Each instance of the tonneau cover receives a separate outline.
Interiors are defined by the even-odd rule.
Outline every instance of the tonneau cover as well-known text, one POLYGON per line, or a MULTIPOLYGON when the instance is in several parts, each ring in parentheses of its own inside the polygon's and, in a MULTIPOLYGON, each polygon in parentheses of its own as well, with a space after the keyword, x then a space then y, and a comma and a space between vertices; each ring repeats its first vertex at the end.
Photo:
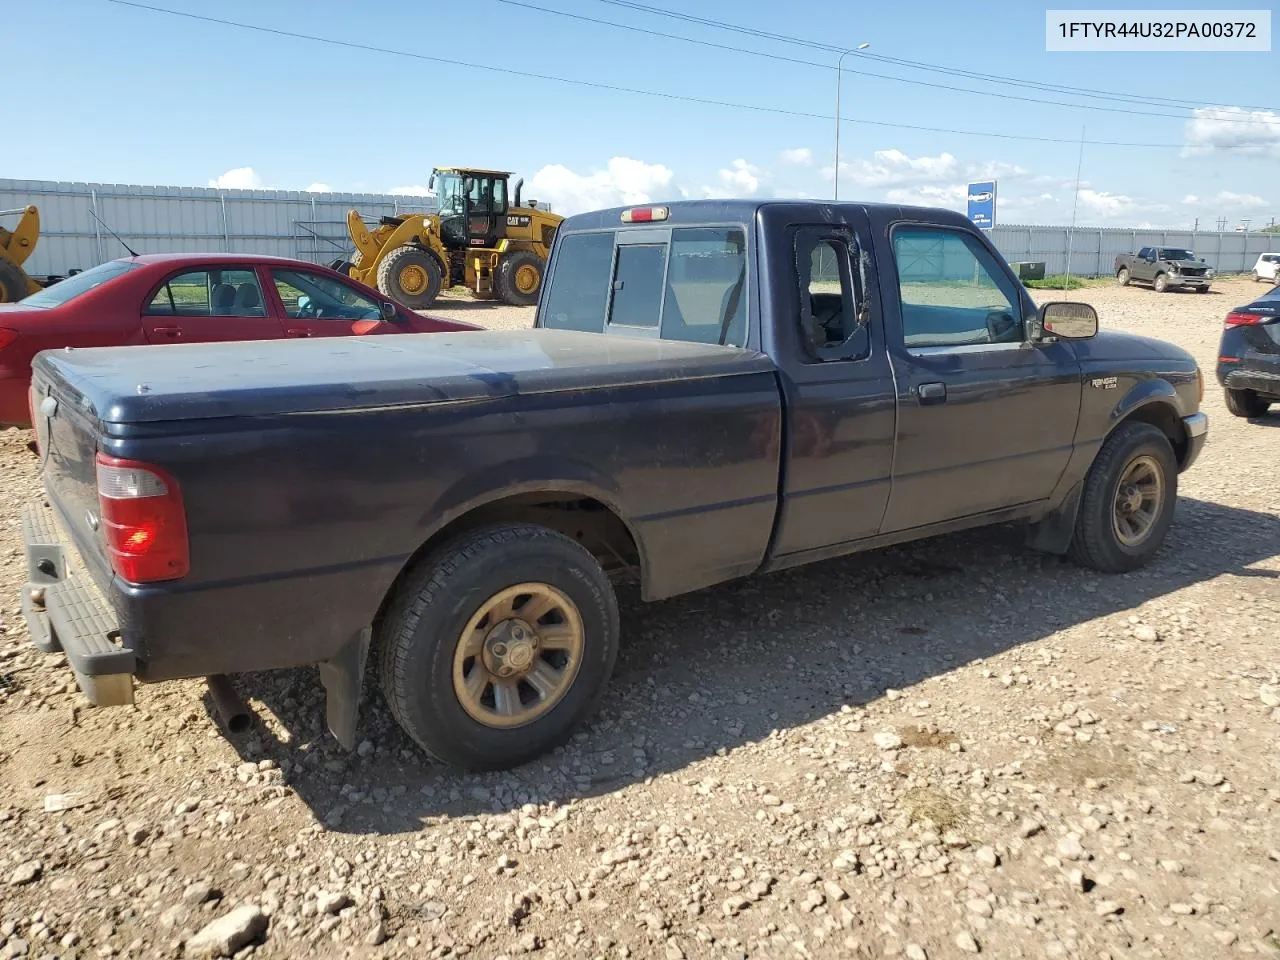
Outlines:
POLYGON ((33 363, 37 372, 70 388, 102 423, 138 423, 222 417, 260 416, 466 400, 688 379, 773 370, 772 362, 763 354, 735 347, 545 329, 358 336, 308 339, 90 348, 43 351, 33 363))

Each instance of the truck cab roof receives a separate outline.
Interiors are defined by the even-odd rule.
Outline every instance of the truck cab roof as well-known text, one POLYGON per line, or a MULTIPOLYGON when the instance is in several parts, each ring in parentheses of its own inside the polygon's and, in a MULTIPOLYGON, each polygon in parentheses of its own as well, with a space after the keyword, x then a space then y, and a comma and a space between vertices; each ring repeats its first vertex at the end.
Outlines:
POLYGON ((815 199, 718 199, 714 200, 687 200, 618 206, 580 214, 567 218, 560 227, 562 232, 610 228, 734 222, 741 223, 752 221, 763 211, 805 216, 809 222, 840 221, 840 211, 863 210, 874 224, 885 224, 897 221, 920 221, 943 225, 970 228, 973 224, 962 213, 944 208, 857 201, 830 201, 815 199), (621 217, 627 210, 664 207, 667 213, 664 220, 642 223, 625 223, 621 217))

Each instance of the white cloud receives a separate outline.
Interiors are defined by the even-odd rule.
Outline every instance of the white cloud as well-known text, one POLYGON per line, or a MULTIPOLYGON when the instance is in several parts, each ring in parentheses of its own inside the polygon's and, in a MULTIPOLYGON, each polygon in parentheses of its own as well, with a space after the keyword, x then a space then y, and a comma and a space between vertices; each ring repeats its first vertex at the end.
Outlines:
MULTIPOLYGON (((914 158, 897 149, 874 151, 871 160, 859 159, 852 161, 840 161, 840 171, 842 178, 846 177, 856 184, 863 187, 894 186, 901 184, 933 182, 951 179, 959 174, 960 166, 956 158, 945 151, 936 157, 923 156, 914 158)), ((834 176, 834 168, 829 166, 823 169, 824 178, 831 180, 834 176)))
POLYGON ((264 187, 263 181, 253 168, 247 166, 227 170, 220 176, 207 182, 210 187, 226 189, 260 189, 264 187))
POLYGON ((810 166, 813 162, 813 154, 811 149, 806 147, 802 147, 782 150, 780 157, 783 162, 789 164, 803 166, 810 166))
POLYGON ((758 190, 760 185, 760 170, 743 159, 739 158, 732 162, 731 168, 719 170, 718 174, 721 182, 734 195, 743 195, 750 196, 758 190))
POLYGON ((948 208, 964 212, 967 208, 967 187, 961 184, 945 185, 924 184, 910 187, 901 187, 888 190, 885 194, 885 200, 890 203, 908 205, 934 206, 948 208))
POLYGON ((1197 108, 1185 126, 1186 145, 1182 151, 1183 156, 1204 154, 1220 151, 1235 155, 1280 157, 1280 112, 1269 110, 1248 110, 1238 107, 1197 108))
POLYGON ((1219 192, 1214 196, 1203 198, 1189 194, 1183 199, 1182 204, 1189 206, 1247 209, 1254 209, 1263 208, 1269 206, 1269 201, 1257 195, 1239 193, 1224 190, 1219 192))
POLYGON ((971 164, 966 169, 966 176, 971 180, 1007 179, 1019 179, 1027 177, 1030 173, 1027 169, 1017 164, 995 161, 990 161, 980 164, 971 164))
POLYGON ((1079 192, 1079 203, 1086 209, 1102 217, 1109 218, 1120 216, 1134 211, 1140 206, 1139 202, 1130 196, 1095 190, 1090 188, 1081 188, 1079 192))
POLYGON ((525 195, 548 201, 559 214, 567 216, 586 211, 622 205, 646 203, 656 199, 668 198, 681 191, 673 187, 674 174, 671 168, 626 157, 617 156, 610 159, 605 169, 588 174, 580 174, 561 164, 545 165, 531 177, 525 195))
POLYGON ((431 195, 431 192, 427 186, 416 184, 411 185, 392 187, 387 192, 388 194, 395 195, 418 196, 423 197, 431 195))
POLYGON ((332 188, 329 184, 321 182, 315 182, 304 189, 304 192, 314 192, 325 193, 332 192, 332 188))

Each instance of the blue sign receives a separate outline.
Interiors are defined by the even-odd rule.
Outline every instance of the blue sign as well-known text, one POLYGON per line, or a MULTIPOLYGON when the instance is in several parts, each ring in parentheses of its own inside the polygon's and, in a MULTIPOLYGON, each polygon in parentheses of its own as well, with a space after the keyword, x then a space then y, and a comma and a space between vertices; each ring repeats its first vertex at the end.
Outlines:
POLYGON ((996 181, 986 181, 968 184, 967 203, 967 215, 976 226, 982 229, 990 229, 995 225, 996 211, 996 181))

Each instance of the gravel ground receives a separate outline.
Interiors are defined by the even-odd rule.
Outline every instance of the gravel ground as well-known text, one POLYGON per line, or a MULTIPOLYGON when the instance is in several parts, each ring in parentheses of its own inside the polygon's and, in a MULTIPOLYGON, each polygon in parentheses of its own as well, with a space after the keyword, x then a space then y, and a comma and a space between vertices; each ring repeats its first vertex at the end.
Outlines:
MULTIPOLYGON (((237 679, 260 721, 250 733, 223 737, 200 682, 140 689, 136 710, 86 710, 61 659, 34 653, 18 615, 18 504, 39 494, 27 433, 0 433, 0 831, 0 958, 229 956, 296 957, 809 957, 1198 958, 1280 955, 1280 751, 1280 664, 1274 637, 1280 602, 1280 416, 1249 423, 1229 417, 1210 378, 1210 441, 1200 463, 1182 478, 1178 514, 1166 550, 1148 570, 1107 578, 1022 549, 1018 535, 998 529, 916 544, 708 590, 654 606, 623 596, 623 653, 603 712, 563 750, 508 775, 461 776, 424 763, 373 695, 357 753, 345 756, 322 732, 321 688, 313 670, 237 679)), ((1096 304, 1106 326, 1165 337, 1191 350, 1210 373, 1223 314, 1257 288, 1233 279, 1206 296, 1103 287, 1071 294, 1096 304)), ((504 326, 528 322, 530 311, 448 305, 437 310, 504 326)))

